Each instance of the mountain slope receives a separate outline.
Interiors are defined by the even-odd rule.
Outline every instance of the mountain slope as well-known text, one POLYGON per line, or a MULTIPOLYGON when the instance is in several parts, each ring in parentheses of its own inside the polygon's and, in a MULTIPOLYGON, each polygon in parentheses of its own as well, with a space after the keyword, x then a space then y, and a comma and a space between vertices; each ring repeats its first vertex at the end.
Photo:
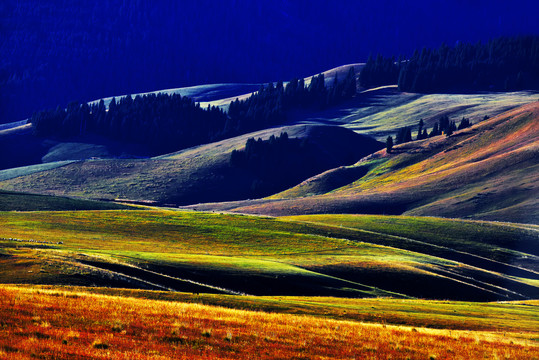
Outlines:
POLYGON ((331 170, 269 199, 250 203, 227 204, 223 206, 208 205, 208 208, 218 208, 250 213, 279 215, 284 214, 319 213, 378 213, 460 217, 529 223, 539 223, 538 183, 537 178, 538 168, 539 102, 534 102, 457 132, 449 137, 441 136, 396 146, 392 154, 387 154, 385 149, 364 159, 353 166, 331 170))

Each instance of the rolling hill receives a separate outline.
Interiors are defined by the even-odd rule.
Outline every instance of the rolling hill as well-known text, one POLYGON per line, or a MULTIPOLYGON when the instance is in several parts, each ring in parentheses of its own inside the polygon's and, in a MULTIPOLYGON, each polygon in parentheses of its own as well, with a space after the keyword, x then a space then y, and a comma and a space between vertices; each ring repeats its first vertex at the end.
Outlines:
MULTIPOLYGON (((0 159, 0 170, 57 161, 74 160, 83 160, 95 158, 107 159, 147 157, 154 153, 146 146, 116 139, 114 140, 93 134, 87 134, 66 139, 52 135, 45 137, 34 137, 34 127, 26 120, 5 124, 0 124, 0 151, 3 155, 0 159)), ((228 110, 229 103, 237 98, 246 99, 259 89, 261 84, 245 84, 228 83, 224 84, 211 84, 161 90, 131 95, 131 97, 162 94, 169 95, 175 94, 190 98, 204 108, 215 106, 228 110)), ((351 64, 324 71, 326 85, 330 88, 337 76, 341 79, 345 78, 349 68, 353 67, 358 72, 364 64, 351 64)), ((89 104, 96 104, 103 99, 106 109, 113 97, 109 97, 89 102, 89 104)), ((309 84, 312 77, 306 77, 304 83, 309 84)), ((127 95, 115 96, 116 100, 127 95)), ((56 129, 55 133, 61 133, 61 129, 56 129)))
POLYGON ((423 119, 426 127, 430 129, 441 116, 446 115, 452 119, 458 121, 463 117, 469 118, 474 124, 483 120, 485 116, 492 117, 517 107, 536 101, 539 97, 537 91, 525 91, 498 93, 453 94, 424 94, 400 92, 395 84, 362 91, 349 101, 338 106, 316 113, 297 112, 293 117, 300 123, 316 123, 340 125, 360 133, 374 137, 380 141, 384 141, 388 135, 394 136, 399 128, 406 126, 412 126, 415 134, 419 120, 423 119))
POLYGON ((136 152, 120 143, 44 141, 39 144, 31 143, 31 129, 22 123, 0 129, 0 139, 11 139, 10 152, 25 141, 39 147, 42 164, 0 170, 0 189, 0 201, 0 270, 1 315, 0 357, 23 358, 27 356, 148 358, 184 356, 206 358, 229 358, 257 352, 261 358, 292 357, 399 357, 437 358, 534 357, 537 352, 537 304, 539 281, 537 170, 539 121, 539 102, 531 102, 533 92, 463 95, 425 95, 400 93, 390 86, 363 92, 340 106, 315 113, 301 109, 294 112, 290 125, 271 128, 153 158, 121 159, 136 152), (390 154, 373 137, 381 140, 399 127, 415 125, 423 117, 428 127, 442 115, 471 117, 475 125, 452 134, 396 145, 390 154), (275 189, 265 184, 266 198, 253 199, 270 172, 283 180, 275 189), (171 206, 193 204, 184 208, 214 212, 166 210, 151 205, 171 206), (109 202, 116 199, 143 204, 140 210, 109 202), (299 150, 274 157, 272 149, 299 150), (244 163, 234 163, 232 154, 244 154, 244 163), (94 156, 108 159, 79 160, 94 156))
MULTIPOLYGON (((73 157, 84 158, 101 155, 112 159, 68 163, 52 162, 49 169, 37 166, 1 171, 0 188, 9 190, 102 199, 122 199, 184 205, 255 198, 292 188, 268 199, 245 202, 196 205, 196 209, 220 209, 254 213, 283 214, 346 212, 456 216, 523 222, 535 222, 533 155, 528 150, 504 152, 514 160, 510 172, 496 172, 496 166, 503 163, 503 138, 511 132, 511 124, 501 128, 510 113, 484 123, 480 120, 485 114, 490 116, 531 100, 536 96, 531 92, 472 95, 426 95, 399 93, 391 86, 364 92, 340 106, 316 114, 300 111, 292 113, 293 123, 289 126, 265 130, 149 159, 117 159, 123 151, 134 153, 137 149, 127 149, 120 144, 46 142, 48 148, 40 153, 44 160, 66 160, 73 157), (272 135, 278 136, 284 130, 292 137, 315 138, 323 133, 324 140, 314 139, 319 146, 308 157, 319 160, 324 166, 302 174, 301 178, 289 178, 284 174, 284 183, 278 188, 266 187, 265 193, 251 191, 258 177, 243 169, 234 169, 229 166, 230 152, 243 148, 248 137, 267 139, 272 135), (355 148, 353 136, 337 129, 335 125, 368 133, 380 139, 403 125, 412 126, 423 116, 427 126, 441 114, 470 116, 476 127, 447 138, 441 137, 397 146, 393 155, 378 153, 353 166, 335 167, 342 164, 348 148, 355 148), (432 184, 437 170, 422 171, 408 165, 420 163, 429 168, 429 160, 443 168, 444 161, 453 161, 479 144, 488 150, 488 141, 497 141, 497 151, 484 153, 485 158, 498 153, 493 160, 476 163, 490 167, 490 180, 480 180, 481 171, 476 171, 466 188, 459 188, 450 180, 458 174, 449 176, 442 194, 432 186, 419 189, 417 179, 428 173, 427 183, 432 184), (407 182, 395 175, 398 168, 401 174, 414 168, 414 176, 407 182), (521 185, 512 186, 516 179, 520 180, 518 164, 525 160, 521 185), (473 139, 462 150, 460 142, 469 138, 473 139), (389 184, 397 182, 401 184, 399 190, 389 184), (387 178, 380 187, 376 179, 387 178), (492 126, 502 129, 491 134, 492 126), (496 181, 504 183, 503 187, 495 185, 496 181), (409 184, 414 190, 404 191, 409 184), (342 160, 323 162, 333 158, 342 160), (313 178, 299 184, 309 176, 313 178)), ((25 124, 16 124, 15 133, 30 137, 25 124)), ((530 127, 522 135, 530 141, 537 129, 530 127)), ((15 137, 5 153, 17 153, 15 137)), ((510 143, 518 147, 520 136, 510 143)), ((470 158, 467 164, 475 164, 470 158)))
POLYGON ((456 133, 449 137, 441 136, 396 146, 390 155, 383 150, 363 159, 353 166, 337 168, 316 176, 295 187, 264 200, 237 203, 197 205, 197 209, 214 209, 273 215, 314 213, 376 213, 421 215, 468 218, 531 223, 539 223, 537 168, 539 102, 535 102, 509 111, 456 133))
MULTIPOLYGON (((245 199, 253 197, 253 183, 262 183, 260 190, 267 195, 288 188, 317 173, 343 164, 352 164, 361 158, 381 148, 381 144, 369 138, 340 127, 317 125, 299 125, 270 129, 237 137, 216 143, 204 145, 165 156, 150 159, 128 160, 95 160, 70 163, 39 172, 30 172, 26 175, 4 180, 0 186, 6 190, 29 191, 36 193, 112 200, 118 198, 139 201, 149 201, 162 204, 190 204, 202 202, 245 199), (279 179, 280 183, 273 182, 249 169, 234 167, 230 165, 231 152, 236 149, 243 149, 249 137, 267 139, 272 135, 278 136, 281 132, 286 132, 290 138, 300 139, 306 143, 306 151, 287 157, 295 159, 298 164, 294 173, 284 173, 279 179)), ((22 168, 19 174, 25 174, 22 168)))
POLYGON ((153 210, 116 210, 112 211, 0 212, 0 283, 92 285, 203 293, 267 295, 422 298, 479 301, 535 299, 539 296, 539 255, 537 251, 538 227, 529 225, 501 224, 430 218, 376 216, 309 216, 279 219, 241 215, 153 210))

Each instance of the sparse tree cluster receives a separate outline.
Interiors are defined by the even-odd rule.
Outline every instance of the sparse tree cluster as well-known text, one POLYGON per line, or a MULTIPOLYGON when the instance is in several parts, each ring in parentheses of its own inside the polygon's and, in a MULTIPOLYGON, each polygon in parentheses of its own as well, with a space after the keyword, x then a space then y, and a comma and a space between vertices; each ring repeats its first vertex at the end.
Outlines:
POLYGON ((408 126, 400 128, 396 136, 396 143, 399 144, 400 144, 412 141, 411 131, 410 127, 406 127, 408 126))
MULTIPOLYGON (((447 115, 443 115, 434 125, 430 133, 425 126, 423 119, 420 119, 418 126, 418 130, 416 140, 420 140, 444 134, 447 136, 451 136, 456 130, 460 130, 473 126, 469 118, 463 117, 457 128, 455 121, 451 121, 447 115)), ((399 129, 396 135, 396 144, 400 144, 412 141, 412 132, 411 128, 406 126, 399 129)), ((393 147, 393 138, 390 135, 386 140, 386 149, 389 154, 393 147)), ((484 117, 488 120, 488 115, 484 117)))
MULTIPOLYGON (((472 124, 469 118, 463 117, 461 120, 457 129, 460 130, 470 127, 471 127, 472 124)), ((487 118, 488 120, 488 117, 487 118)))
POLYGON ((386 139, 386 149, 387 153, 391 153, 393 148, 393 140, 392 136, 388 136, 386 139))

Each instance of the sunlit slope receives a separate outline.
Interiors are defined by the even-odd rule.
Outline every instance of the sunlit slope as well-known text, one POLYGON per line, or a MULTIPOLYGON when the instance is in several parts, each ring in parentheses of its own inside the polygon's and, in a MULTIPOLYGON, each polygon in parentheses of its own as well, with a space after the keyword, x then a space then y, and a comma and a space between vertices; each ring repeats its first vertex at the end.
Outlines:
MULTIPOLYGON (((238 310, 206 305, 92 294, 87 290, 71 291, 60 289, 22 288, 3 285, 0 289, 0 313, 4 329, 0 334, 0 355, 10 359, 23 359, 35 357, 62 359, 82 358, 87 359, 154 359, 158 358, 215 359, 249 358, 266 359, 286 358, 333 359, 380 358, 449 359, 457 358, 476 359, 494 358, 531 359, 539 357, 539 349, 533 340, 536 335, 536 319, 528 308, 535 304, 509 304, 481 310, 488 318, 500 319, 499 314, 516 316, 505 323, 523 322, 523 328, 516 332, 500 332, 495 328, 485 331, 471 331, 418 328, 380 324, 367 324, 354 321, 342 321, 317 317, 238 310)), ((446 314, 432 316, 433 322, 448 317, 451 313, 463 323, 467 320, 456 313, 457 308, 447 304, 443 310, 446 314)), ((367 308, 359 302, 352 305, 352 309, 367 308)), ((347 303, 342 303, 342 310, 347 309, 347 303)))
POLYGON ((398 91, 396 86, 385 86, 360 92, 352 100, 317 113, 311 113, 297 112, 296 121, 310 123, 337 124, 344 126, 360 133, 375 137, 380 141, 384 141, 388 135, 395 136, 399 128, 406 126, 412 126, 416 136, 418 121, 423 118, 426 127, 430 130, 442 115, 446 115, 457 123, 464 117, 469 118, 474 124, 483 120, 485 116, 492 117, 514 108, 524 105, 537 100, 539 95, 536 91, 527 91, 496 93, 454 94, 428 94, 406 93, 398 91))
POLYGON ((2 267, 0 282, 14 283, 92 285, 212 293, 267 295, 302 295, 360 297, 384 296, 483 301, 539 298, 539 273, 537 247, 537 227, 429 219, 377 217, 373 219, 335 218, 277 219, 227 214, 163 211, 132 211, 117 211, 0 213, 0 260, 2 267), (413 227, 432 230, 419 238, 408 232, 413 227), (374 228, 368 223, 397 224, 374 228), (469 228, 475 231, 458 231, 469 228))
MULTIPOLYGON (((268 129, 218 142, 189 149, 176 153, 151 159, 136 159, 94 160, 71 163, 63 166, 38 172, 20 171, 20 176, 0 181, 0 188, 19 191, 100 199, 125 199, 137 201, 149 201, 164 204, 194 204, 202 202, 234 200, 252 198, 252 185, 259 179, 259 175, 247 169, 232 166, 230 162, 231 152, 236 149, 243 149, 249 137, 267 139, 272 135, 278 136, 286 131, 290 138, 297 138, 307 141, 310 146, 308 151, 298 155, 307 163, 315 161, 318 169, 329 169, 339 164, 350 164, 362 157, 380 148, 382 145, 369 138, 360 135, 341 127, 317 125, 298 125, 268 129)), ((267 194, 288 188, 317 173, 317 169, 304 166, 294 174, 283 172, 279 179, 284 184, 268 185, 273 187, 267 194)))
MULTIPOLYGON (((384 149, 350 167, 334 169, 306 181, 296 187, 274 196, 271 201, 235 206, 237 211, 271 214, 334 213, 343 212, 401 214, 470 218, 531 223, 539 223, 538 174, 539 102, 534 102, 475 125, 471 128, 459 131, 449 137, 441 136, 396 146, 390 155, 384 149)), ((227 207, 232 210, 235 205, 231 204, 227 207)))

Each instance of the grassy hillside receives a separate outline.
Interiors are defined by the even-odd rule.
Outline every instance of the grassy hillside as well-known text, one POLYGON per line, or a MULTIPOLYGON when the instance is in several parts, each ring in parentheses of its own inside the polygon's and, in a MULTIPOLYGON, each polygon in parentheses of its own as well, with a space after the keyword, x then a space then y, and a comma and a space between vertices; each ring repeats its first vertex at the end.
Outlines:
POLYGON ((300 112, 296 113, 296 121, 308 123, 339 124, 360 133, 375 137, 380 141, 384 141, 388 135, 395 136, 399 128, 412 125, 414 138, 415 137, 419 120, 423 119, 427 128, 431 129, 436 121, 443 115, 448 115, 451 120, 459 121, 464 117, 468 118, 474 123, 479 123, 486 116, 492 117, 514 108, 524 105, 537 100, 539 94, 534 91, 528 91, 496 93, 462 94, 420 94, 399 92, 395 86, 384 86, 379 88, 371 89, 362 92, 348 102, 331 109, 314 114, 300 112))
MULTIPOLYGON (((535 102, 507 112, 454 134, 450 137, 441 136, 396 146, 390 155, 383 150, 364 159, 353 166, 335 169, 314 177, 297 186, 267 200, 248 203, 226 204, 222 209, 253 213, 270 214, 340 213, 376 213, 421 215, 483 219, 529 223, 539 223, 537 170, 539 122, 539 103, 535 102)), ((214 204, 209 206, 200 208, 214 208, 214 204)))
POLYGON ((471 302, 412 299, 378 298, 362 298, 358 299, 331 297, 271 296, 230 295, 201 293, 197 294, 179 292, 117 288, 46 285, 4 285, 4 287, 16 287, 20 289, 50 290, 60 292, 77 292, 143 299, 208 305, 243 310, 314 316, 320 318, 410 326, 434 329, 504 332, 508 334, 520 332, 520 338, 524 339, 536 332, 538 319, 536 314, 537 300, 500 302, 471 302))
POLYGON ((15 192, 4 191, 0 190, 0 211, 48 211, 52 210, 56 211, 61 210, 102 210, 125 209, 130 208, 123 205, 112 203, 88 200, 73 199, 62 197, 49 196, 15 192))
POLYGON ((537 246, 538 228, 505 224, 487 224, 435 219, 397 218, 297 218, 283 220, 239 215, 146 210, 142 211, 113 211, 0 213, 0 248, 2 268, 0 283, 11 283, 93 285, 214 293, 266 295, 316 295, 356 297, 387 296, 484 301, 537 298, 539 275, 537 246), (409 233, 409 228, 428 229, 421 238, 409 233), (388 224, 376 227, 373 223, 388 224))
POLYGON ((39 172, 63 166, 72 163, 73 161, 68 160, 64 161, 59 161, 51 162, 43 164, 30 165, 21 167, 12 168, 0 170, 0 181, 6 180, 39 172))
POLYGON ((211 144, 201 146, 165 156, 152 159, 136 160, 99 160, 79 162, 2 181, 0 187, 11 190, 99 199, 123 199, 153 201, 163 204, 190 204, 202 202, 244 199, 253 197, 253 183, 265 180, 247 169, 231 167, 230 158, 232 150, 244 148, 248 137, 268 139, 272 135, 278 135, 283 131, 288 133, 289 137, 302 139, 309 144, 309 153, 298 154, 300 162, 309 163, 316 161, 316 167, 301 166, 298 174, 283 173, 280 179, 284 184, 267 183, 266 195, 272 190, 281 191, 321 171, 343 164, 352 163, 382 146, 369 139, 343 128, 317 125, 302 125, 270 129, 211 144))
MULTIPOLYGON (((13 359, 33 357, 52 357, 59 359, 78 357, 88 359, 100 358, 131 359, 180 358, 201 359, 258 358, 262 359, 285 358, 399 358, 446 359, 464 357, 468 359, 501 358, 535 358, 539 356, 539 349, 534 341, 537 334, 537 318, 529 308, 535 304, 510 304, 491 307, 472 307, 488 317, 501 319, 505 324, 520 321, 518 332, 476 331, 442 330, 380 324, 368 324, 352 321, 342 321, 317 317, 238 310, 205 305, 91 294, 87 290, 71 291, 64 289, 41 289, 2 286, 0 290, 1 314, 4 329, 0 336, 0 355, 13 359), (500 312, 508 317, 513 316, 511 320, 500 317, 500 312)), ((437 309, 429 312, 433 321, 451 317, 450 313, 456 311, 460 305, 432 304, 437 309)), ((350 308, 367 310, 367 304, 323 299, 344 310, 350 308)), ((403 306, 424 307, 425 303, 402 303, 403 306)), ((384 307, 386 303, 382 301, 369 304, 384 307)), ((309 308, 321 302, 317 300, 309 308)))

